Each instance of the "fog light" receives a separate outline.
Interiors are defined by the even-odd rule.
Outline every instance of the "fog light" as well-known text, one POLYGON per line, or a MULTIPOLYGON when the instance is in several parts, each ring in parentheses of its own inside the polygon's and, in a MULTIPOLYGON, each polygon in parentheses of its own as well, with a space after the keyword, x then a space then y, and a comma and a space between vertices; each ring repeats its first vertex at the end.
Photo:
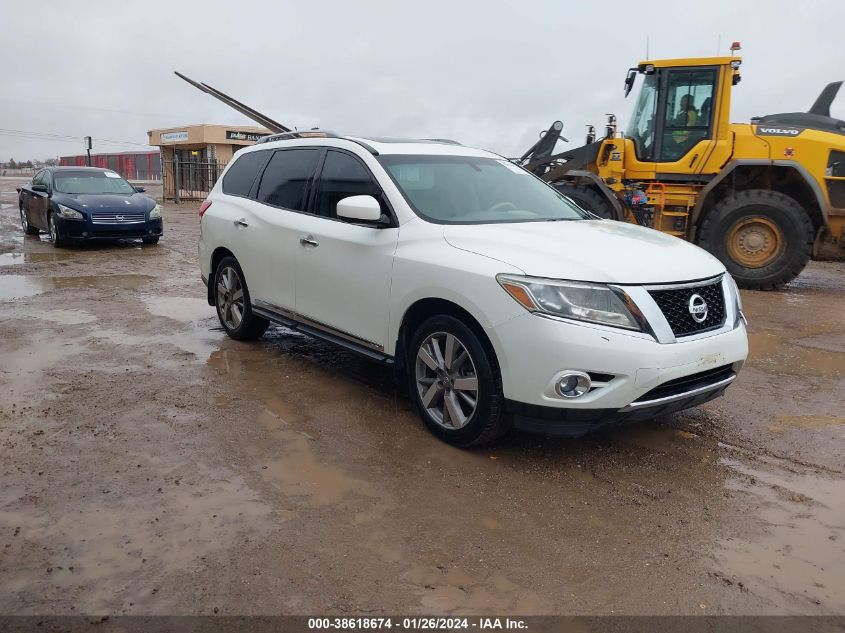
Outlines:
POLYGON ((591 386, 591 380, 589 376, 582 372, 567 372, 556 382, 556 390, 558 394, 565 398, 577 398, 583 395, 589 391, 591 386))

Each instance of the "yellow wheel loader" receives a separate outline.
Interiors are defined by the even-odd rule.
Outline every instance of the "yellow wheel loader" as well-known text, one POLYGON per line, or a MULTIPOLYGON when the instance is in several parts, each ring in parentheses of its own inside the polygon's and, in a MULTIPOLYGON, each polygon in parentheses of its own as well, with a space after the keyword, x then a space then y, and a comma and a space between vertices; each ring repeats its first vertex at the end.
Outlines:
POLYGON ((563 125, 557 120, 521 160, 523 166, 543 178, 582 206, 600 216, 647 226, 695 242, 719 258, 742 287, 754 289, 779 288, 797 276, 811 258, 845 256, 845 121, 830 117, 830 106, 843 82, 828 84, 809 112, 777 114, 752 119, 751 123, 730 123, 731 91, 740 81, 739 56, 645 61, 630 69, 624 82, 627 97, 640 74, 644 79, 625 133, 618 132, 615 117, 610 114, 603 138, 597 140, 594 128, 589 128, 585 146, 554 155, 563 125))

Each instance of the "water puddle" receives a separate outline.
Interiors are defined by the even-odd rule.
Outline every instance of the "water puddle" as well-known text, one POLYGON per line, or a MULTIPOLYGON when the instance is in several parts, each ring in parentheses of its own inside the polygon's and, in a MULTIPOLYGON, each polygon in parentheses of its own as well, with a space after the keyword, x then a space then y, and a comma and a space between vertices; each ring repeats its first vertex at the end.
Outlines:
POLYGON ((325 464, 318 460, 313 447, 314 439, 305 432, 297 430, 289 422, 267 408, 257 419, 261 425, 271 432, 273 439, 279 443, 282 452, 282 456, 269 462, 262 471, 265 481, 282 489, 285 493, 299 498, 308 505, 314 507, 336 505, 352 495, 367 497, 379 497, 378 493, 369 482, 355 478, 339 468, 325 464))
POLYGON ((179 321, 195 323, 215 316, 215 311, 213 307, 209 306, 207 300, 196 298, 158 296, 156 297, 144 297, 143 300, 148 311, 155 315, 179 321))
POLYGON ((0 301, 25 298, 37 295, 49 290, 52 288, 52 284, 43 278, 33 276, 19 275, 2 275, 0 278, 0 301))
POLYGON ((773 373, 794 375, 804 377, 811 375, 838 378, 845 376, 845 352, 840 341, 828 339, 833 335, 815 334, 809 337, 802 338, 794 332, 777 332, 765 330, 749 333, 749 365, 773 373))
POLYGON ((21 252, 17 251, 13 252, 0 253, 0 266, 17 265, 28 263, 50 262, 66 260, 72 257, 74 253, 64 252, 21 252))
POLYGON ((0 301, 4 300, 26 298, 55 289, 76 289, 85 288, 130 290, 139 288, 154 278, 146 275, 127 274, 123 275, 88 276, 66 276, 40 277, 32 275, 0 275, 0 301))
POLYGON ((96 316, 84 310, 72 309, 57 309, 38 313, 31 316, 63 325, 73 325, 90 323, 97 320, 96 316))
POLYGON ((769 600, 784 612, 805 610, 808 603, 821 606, 825 611, 841 613, 845 607, 845 503, 845 480, 828 478, 815 473, 795 473, 773 464, 764 470, 733 458, 724 458, 720 461, 736 474, 726 484, 726 489, 741 494, 740 502, 754 504, 753 516, 759 517, 761 531, 751 539, 741 538, 726 539, 720 542, 716 557, 721 573, 733 583, 741 582, 750 591, 769 600))
POLYGON ((7 253, 0 253, 0 266, 18 265, 24 263, 24 254, 17 252, 9 252, 7 253))
MULTIPOLYGON (((163 345, 171 345, 191 357, 198 362, 206 362, 212 354, 219 349, 220 334, 197 328, 170 334, 142 335, 130 334, 122 331, 106 329, 94 331, 89 337, 97 341, 122 346, 126 345, 141 348, 148 347, 159 348, 163 345)), ((163 357, 158 359, 162 364, 167 364, 167 359, 163 357)))
POLYGON ((90 276, 73 276, 51 277, 50 280, 54 287, 58 289, 71 289, 86 288, 109 289, 137 289, 155 278, 147 275, 133 274, 118 274, 116 275, 90 276))

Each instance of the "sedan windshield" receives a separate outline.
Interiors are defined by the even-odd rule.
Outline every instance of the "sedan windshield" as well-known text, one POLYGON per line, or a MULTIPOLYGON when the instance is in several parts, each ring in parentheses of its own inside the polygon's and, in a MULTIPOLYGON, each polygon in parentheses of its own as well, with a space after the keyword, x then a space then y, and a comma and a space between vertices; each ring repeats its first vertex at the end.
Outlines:
POLYGON ((58 171, 54 172, 55 190, 62 193, 73 194, 123 194, 130 195, 135 193, 135 189, 126 181, 117 174, 109 171, 58 171))
POLYGON ((459 224, 476 224, 587 219, 591 216, 565 197, 530 173, 504 159, 454 156, 402 155, 382 155, 377 158, 387 171, 414 210, 425 219, 436 223, 459 224))

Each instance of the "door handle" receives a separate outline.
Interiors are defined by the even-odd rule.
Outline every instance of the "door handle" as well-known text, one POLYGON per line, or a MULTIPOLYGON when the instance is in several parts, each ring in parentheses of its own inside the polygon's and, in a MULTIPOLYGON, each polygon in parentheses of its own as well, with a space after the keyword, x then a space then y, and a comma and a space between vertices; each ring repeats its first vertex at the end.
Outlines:
POLYGON ((314 239, 312 235, 305 236, 300 236, 300 244, 304 246, 317 247, 319 246, 319 242, 314 239))
POLYGON ((249 226, 244 217, 234 221, 234 225, 236 226, 247 227, 249 226))

